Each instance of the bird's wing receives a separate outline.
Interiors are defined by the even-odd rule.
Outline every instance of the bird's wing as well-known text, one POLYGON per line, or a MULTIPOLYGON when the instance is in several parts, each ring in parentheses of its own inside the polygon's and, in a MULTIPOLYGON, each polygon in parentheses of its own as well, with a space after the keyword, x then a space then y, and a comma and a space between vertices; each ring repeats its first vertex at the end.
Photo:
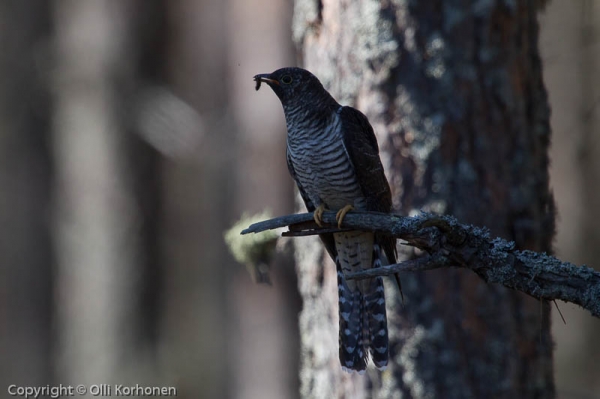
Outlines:
MULTIPOLYGON (((365 115, 352 107, 344 106, 339 112, 342 125, 342 134, 344 147, 350 159, 355 174, 362 192, 367 204, 367 210, 386 213, 392 212, 392 200, 390 187, 385 175, 383 166, 379 157, 379 149, 373 129, 365 115)), ((379 238, 390 263, 395 263, 396 257, 395 239, 383 236, 379 238)))
MULTIPOLYGON (((308 195, 302 186, 295 172, 291 158, 288 150, 286 150, 286 158, 288 170, 290 174, 296 183, 298 189, 308 211, 313 212, 315 211, 316 207, 310 199, 308 195)), ((332 233, 327 234, 320 234, 319 236, 323 243, 327 251, 331 257, 335 262, 337 255, 337 251, 335 247, 335 243, 334 238, 332 233)))

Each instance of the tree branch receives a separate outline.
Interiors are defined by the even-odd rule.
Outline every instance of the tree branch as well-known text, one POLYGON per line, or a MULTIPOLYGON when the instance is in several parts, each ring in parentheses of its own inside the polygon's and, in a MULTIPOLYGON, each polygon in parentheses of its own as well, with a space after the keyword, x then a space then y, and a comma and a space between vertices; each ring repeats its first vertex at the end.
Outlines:
POLYGON ((277 228, 288 226, 289 230, 281 235, 286 236, 305 236, 353 229, 371 231, 389 235, 404 240, 407 244, 428 252, 425 256, 396 264, 351 274, 347 278, 358 279, 392 274, 408 271, 419 271, 447 267, 460 267, 470 269, 488 283, 496 283, 520 291, 538 299, 557 300, 578 304, 595 316, 600 318, 600 273, 586 266, 577 266, 546 254, 526 250, 522 251, 515 249, 514 243, 498 238, 491 239, 487 229, 461 224, 452 216, 442 216, 424 213, 413 217, 407 217, 371 212, 354 212, 347 213, 342 224, 344 229, 338 230, 334 212, 325 212, 322 219, 326 226, 321 228, 314 222, 312 213, 288 215, 253 224, 240 234, 256 233, 277 228))

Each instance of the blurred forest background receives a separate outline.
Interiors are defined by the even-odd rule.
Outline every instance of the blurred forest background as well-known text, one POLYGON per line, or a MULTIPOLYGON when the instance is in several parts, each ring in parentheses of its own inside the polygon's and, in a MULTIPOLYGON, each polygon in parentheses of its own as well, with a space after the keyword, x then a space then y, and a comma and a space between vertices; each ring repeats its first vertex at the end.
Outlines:
MULTIPOLYGON (((279 0, 224 1, 206 0, 149 1, 135 0, 6 1, 0 2, 0 294, 0 391, 12 384, 24 385, 117 383, 126 385, 175 386, 181 398, 298 398, 298 347, 297 314, 301 307, 292 263, 279 265, 272 271, 273 286, 257 285, 228 252, 222 234, 243 214, 270 209, 274 215, 293 212, 293 186, 285 165, 285 127, 280 104, 274 95, 254 91, 253 75, 297 63, 291 37, 292 2, 279 0)), ((552 0, 540 15, 544 75, 552 107, 552 184, 558 208, 556 252, 561 259, 600 268, 600 189, 600 2, 596 0, 552 0)), ((571 304, 558 303, 568 323, 553 314, 557 389, 559 398, 600 398, 600 322, 571 304)))

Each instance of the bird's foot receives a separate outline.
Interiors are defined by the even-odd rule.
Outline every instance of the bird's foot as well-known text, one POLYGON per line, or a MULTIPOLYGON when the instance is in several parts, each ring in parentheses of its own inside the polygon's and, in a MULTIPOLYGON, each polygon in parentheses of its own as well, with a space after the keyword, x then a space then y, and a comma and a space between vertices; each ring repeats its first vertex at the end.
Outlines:
POLYGON ((314 211, 313 218, 315 222, 319 227, 323 227, 322 216, 326 208, 325 209, 325 204, 320 204, 316 210, 314 211))
POLYGON ((341 228, 341 226, 343 219, 348 212, 352 210, 354 210, 354 208, 352 205, 348 204, 338 211, 336 215, 336 220, 338 223, 338 228, 341 228))

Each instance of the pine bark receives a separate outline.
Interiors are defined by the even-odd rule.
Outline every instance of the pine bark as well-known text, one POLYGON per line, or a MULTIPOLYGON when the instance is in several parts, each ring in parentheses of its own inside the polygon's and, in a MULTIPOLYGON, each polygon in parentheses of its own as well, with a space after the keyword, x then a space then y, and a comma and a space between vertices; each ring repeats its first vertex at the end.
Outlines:
MULTIPOLYGON (((550 252, 554 228, 554 206, 548 183, 549 109, 541 72, 538 44, 537 1, 520 0, 515 2, 493 1, 472 4, 456 1, 349 1, 343 0, 297 1, 295 7, 293 32, 304 66, 315 73, 341 103, 354 105, 368 116, 378 137, 382 158, 392 187, 396 211, 403 214, 423 210, 454 215, 460 222, 489 227, 492 235, 515 241, 518 248, 550 252)), ((387 288, 393 365, 387 373, 367 372, 367 378, 342 374, 337 359, 337 312, 334 268, 314 238, 297 242, 297 259, 304 309, 300 317, 303 359, 301 375, 302 393, 304 397, 340 397, 549 398, 554 397, 549 305, 504 288, 483 283, 476 275, 462 270, 440 270, 401 275, 405 299, 402 307, 392 285, 387 288)))

